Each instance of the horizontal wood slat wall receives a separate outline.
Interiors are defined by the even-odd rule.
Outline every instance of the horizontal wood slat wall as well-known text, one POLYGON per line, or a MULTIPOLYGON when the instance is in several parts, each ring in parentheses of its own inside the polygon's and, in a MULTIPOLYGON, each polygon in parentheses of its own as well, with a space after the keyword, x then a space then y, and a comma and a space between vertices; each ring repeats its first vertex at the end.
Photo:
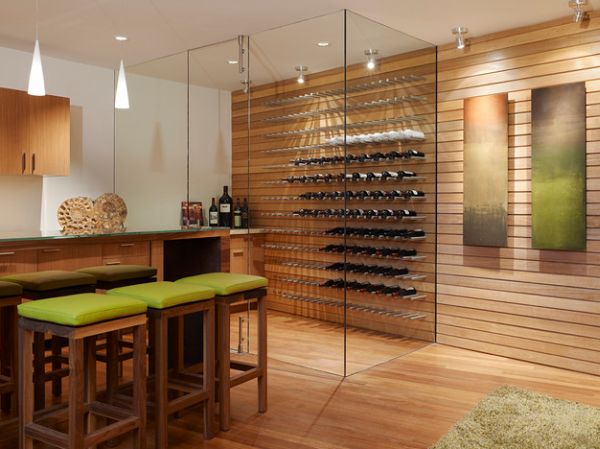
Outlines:
POLYGON ((439 49, 438 220, 438 275, 437 342, 455 346, 600 375, 600 58, 600 17, 595 16, 583 26, 564 20, 475 39, 465 52, 449 46, 439 49), (586 81, 587 100, 587 252, 544 251, 531 249, 531 88, 586 81), (504 248, 469 247, 462 244, 463 200, 463 100, 467 97, 509 92, 509 195, 508 246, 504 248))
MULTIPOLYGON (((363 103, 403 95, 423 96, 423 101, 376 108, 348 111, 348 124, 407 115, 418 116, 422 121, 349 130, 348 134, 380 132, 405 128, 420 130, 426 134, 426 141, 413 143, 347 146, 348 154, 403 151, 413 148, 426 153, 426 160, 384 161, 347 165, 348 172, 381 172, 385 170, 411 170, 425 178, 414 182, 344 183, 295 184, 273 183, 291 176, 344 172, 344 165, 296 167, 282 166, 293 159, 343 155, 343 148, 285 152, 269 152, 273 149, 325 143, 327 138, 342 135, 344 129, 297 136, 267 137, 269 133, 344 124, 343 97, 330 97, 270 107, 266 102, 280 97, 320 90, 344 88, 344 72, 342 68, 309 74, 303 86, 294 79, 272 84, 251 87, 250 128, 248 128, 248 97, 241 91, 232 95, 233 169, 232 194, 234 198, 249 197, 251 226, 268 229, 299 229, 305 231, 323 231, 344 225, 343 220, 268 216, 273 213, 288 213, 303 208, 317 209, 368 208, 414 209, 426 217, 422 222, 406 222, 348 221, 348 226, 357 227, 424 229, 427 233, 427 239, 413 242, 391 242, 383 240, 348 240, 348 245, 406 248, 414 248, 426 259, 409 262, 349 256, 348 262, 409 268, 411 273, 425 275, 425 279, 417 281, 403 281, 355 276, 373 282, 415 287, 423 299, 412 300, 348 291, 346 302, 394 312, 406 312, 418 315, 420 319, 410 319, 352 309, 346 309, 347 323, 352 326, 433 341, 435 325, 435 140, 435 87, 436 51, 432 48, 404 55, 380 59, 374 73, 367 71, 362 63, 347 68, 348 84, 404 75, 419 75, 422 79, 390 87, 379 88, 348 94, 349 101, 363 103), (350 201, 346 207, 343 201, 302 201, 291 199, 282 200, 274 197, 292 196, 311 191, 340 191, 347 190, 423 190, 427 196, 424 201, 350 201), (341 109, 337 112, 304 119, 281 122, 264 121, 269 117, 337 107, 341 109)), ((270 282, 268 305, 273 309, 329 321, 344 322, 344 309, 338 306, 344 303, 343 289, 294 284, 281 279, 297 278, 321 283, 328 279, 343 277, 343 273, 287 265, 290 261, 305 264, 341 262, 343 255, 290 249, 292 245, 315 248, 344 243, 341 237, 266 232, 265 270, 270 282), (333 301, 336 305, 314 303, 290 298, 289 294, 333 301)))

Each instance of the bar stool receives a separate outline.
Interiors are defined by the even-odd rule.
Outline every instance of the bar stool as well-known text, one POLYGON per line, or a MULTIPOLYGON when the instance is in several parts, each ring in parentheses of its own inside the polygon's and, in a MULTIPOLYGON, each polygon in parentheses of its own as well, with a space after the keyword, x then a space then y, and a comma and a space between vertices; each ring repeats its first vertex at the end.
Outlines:
MULTIPOLYGON (((18 273, 2 277, 0 280, 16 283, 23 287, 22 298, 32 300, 36 300, 83 293, 94 293, 96 281, 94 277, 88 274, 61 270, 49 270, 36 272, 18 273)), ((45 383, 52 380, 52 394, 56 397, 60 397, 62 392, 61 379, 68 375, 68 369, 62 367, 68 361, 62 355, 62 347, 66 344, 65 340, 57 336, 51 337, 51 356, 46 359, 45 350, 45 336, 41 333, 36 333, 34 337, 34 355, 35 401, 36 411, 45 407, 45 383), (51 371, 46 372, 45 365, 51 361, 51 371)))
POLYGON ((151 332, 150 338, 151 346, 150 354, 154 364, 154 397, 156 425, 156 449, 166 449, 168 445, 168 417, 189 407, 199 404, 203 404, 204 420, 204 439, 213 438, 214 392, 214 290, 205 287, 164 282, 156 282, 108 290, 106 295, 114 297, 131 297, 145 302, 148 307, 148 315, 151 332), (174 318, 173 323, 177 325, 183 317, 193 313, 203 313, 203 368, 202 385, 197 384, 199 380, 185 374, 183 368, 183 332, 176 332, 174 367, 169 375, 169 353, 168 328, 169 320, 174 318), (175 397, 169 401, 169 391, 175 392, 175 397))
POLYGON ((256 378, 258 382, 258 409, 261 414, 267 411, 267 326, 266 307, 264 299, 267 293, 266 288, 269 282, 266 278, 258 276, 217 272, 203 274, 182 278, 175 282, 193 285, 200 285, 214 289, 217 295, 215 299, 217 320, 217 367, 218 396, 220 415, 220 429, 225 431, 230 429, 230 389, 236 386, 256 378), (247 362, 231 362, 230 353, 230 315, 232 311, 232 306, 243 301, 255 301, 257 306, 258 322, 258 356, 256 364, 247 362), (231 376, 231 368, 243 373, 231 376))
MULTIPOLYGON (((18 306, 19 319, 19 349, 22 378, 19 391, 20 407, 19 439, 21 449, 32 449, 35 440, 66 449, 83 449, 93 447, 123 434, 134 432, 134 449, 145 449, 146 427, 145 403, 146 399, 146 372, 145 368, 146 336, 146 304, 131 298, 112 298, 96 294, 80 294, 23 303, 18 306), (69 351, 69 391, 67 407, 68 426, 66 433, 44 425, 42 418, 34 420, 33 407, 32 360, 31 346, 34 333, 48 333, 67 339, 69 351), (130 327, 134 327, 134 362, 133 403, 130 409, 99 402, 96 398, 95 340, 98 335, 130 327), (97 428, 97 417, 108 418, 112 422, 102 428, 97 428)), ((64 409, 44 415, 44 420, 64 414, 64 409)))
MULTIPOLYGON (((96 291, 105 291, 115 288, 146 283, 156 282, 157 268, 141 265, 122 265, 107 265, 88 267, 77 270, 78 272, 92 275, 96 280, 96 291)), ((97 361, 108 364, 111 368, 106 370, 106 384, 112 386, 107 391, 115 391, 118 385, 118 379, 122 370, 122 362, 132 359, 132 346, 131 341, 123 338, 123 334, 131 333, 126 330, 118 335, 113 333, 107 337, 105 342, 100 342, 97 346, 97 361), (106 363, 110 359, 112 363, 106 363)))
POLYGON ((18 284, 0 281, 0 340, 2 343, 2 347, 0 351, 0 407, 3 412, 9 412, 11 416, 17 416, 17 396, 19 379, 18 370, 17 329, 17 305, 21 303, 22 287, 18 284))

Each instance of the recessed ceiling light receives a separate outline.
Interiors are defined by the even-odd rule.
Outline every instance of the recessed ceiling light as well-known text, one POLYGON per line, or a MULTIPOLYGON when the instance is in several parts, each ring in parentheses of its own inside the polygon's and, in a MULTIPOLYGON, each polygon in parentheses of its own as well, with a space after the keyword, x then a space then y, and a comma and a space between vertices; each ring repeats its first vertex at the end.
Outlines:
POLYGON ((327 47, 331 44, 330 43, 325 41, 322 41, 317 43, 317 46, 322 47, 327 47))
POLYGON ((114 37, 115 40, 120 41, 126 41, 129 39, 126 36, 118 35, 114 37))
POLYGON ((238 61, 236 60, 228 60, 228 64, 233 65, 238 64, 238 61))

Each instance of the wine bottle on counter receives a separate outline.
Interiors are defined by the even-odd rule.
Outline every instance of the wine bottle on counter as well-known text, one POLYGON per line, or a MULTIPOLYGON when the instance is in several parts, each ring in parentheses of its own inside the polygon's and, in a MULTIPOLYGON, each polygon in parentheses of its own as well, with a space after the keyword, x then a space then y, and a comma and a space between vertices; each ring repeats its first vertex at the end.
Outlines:
POLYGON ((219 210, 216 205, 216 201, 214 197, 213 196, 211 205, 209 209, 209 226, 213 227, 214 226, 219 226, 219 210))
POLYGON ((242 219, 241 217, 242 223, 242 228, 249 228, 249 209, 248 205, 247 198, 243 198, 242 211, 242 219))
POLYGON ((219 200, 219 225, 225 227, 232 227, 232 199, 228 193, 228 186, 223 186, 223 194, 219 200))
POLYGON ((238 198, 236 202, 235 207, 233 213, 233 228, 239 229, 242 228, 242 210, 239 198, 238 198))

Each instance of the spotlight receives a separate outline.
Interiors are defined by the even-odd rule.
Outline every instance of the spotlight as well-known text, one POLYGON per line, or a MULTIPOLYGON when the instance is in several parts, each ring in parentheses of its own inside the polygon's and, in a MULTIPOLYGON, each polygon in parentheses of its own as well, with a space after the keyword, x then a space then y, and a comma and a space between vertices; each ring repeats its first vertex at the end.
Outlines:
POLYGON ((305 74, 304 74, 308 69, 308 67, 306 66, 301 65, 295 67, 295 70, 299 72, 299 74, 297 78, 297 82, 300 84, 304 84, 305 82, 305 74))
POLYGON ((452 32, 455 36, 456 34, 456 48, 459 49, 464 49, 466 45, 465 34, 468 33, 468 28, 462 26, 458 26, 454 28, 453 27, 452 32))
POLYGON ((121 35, 118 35, 114 36, 114 39, 121 42, 127 41, 129 39, 125 36, 121 35))
POLYGON ((238 64, 238 60, 228 60, 228 64, 230 65, 234 65, 238 64))
POLYGON ((376 49, 369 49, 364 51, 364 53, 367 57, 367 61, 366 66, 368 70, 373 70, 376 66, 376 55, 378 55, 378 50, 376 49))
POLYGON ((573 9, 573 21, 576 23, 580 23, 584 20, 586 16, 585 5, 587 4, 587 0, 569 0, 569 7, 573 9))
POLYGON ((322 41, 317 43, 317 46, 322 47, 327 47, 331 44, 330 43, 326 41, 322 41))

